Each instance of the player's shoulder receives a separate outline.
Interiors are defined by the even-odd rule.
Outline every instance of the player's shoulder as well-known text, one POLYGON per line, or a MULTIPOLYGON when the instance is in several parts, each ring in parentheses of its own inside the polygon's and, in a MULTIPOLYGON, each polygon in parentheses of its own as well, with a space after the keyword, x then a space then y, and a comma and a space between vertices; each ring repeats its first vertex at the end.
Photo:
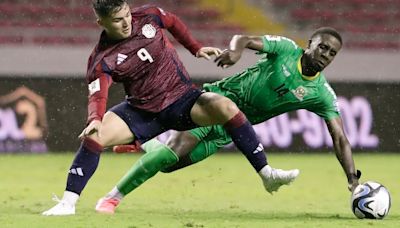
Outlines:
POLYGON ((96 54, 98 47, 99 44, 97 43, 93 48, 90 53, 89 58, 89 59, 93 58, 96 54))
POLYGON ((319 83, 323 83, 328 82, 326 79, 324 72, 320 72, 320 74, 318 78, 319 80, 318 81, 319 83))
POLYGON ((281 42, 286 43, 290 45, 292 45, 293 48, 296 49, 300 48, 298 44, 293 40, 290 38, 285 36, 275 35, 268 35, 268 34, 263 36, 264 39, 269 42, 281 42))
POLYGON ((336 94, 334 90, 323 74, 321 74, 318 82, 319 88, 321 94, 321 98, 325 98, 328 97, 335 99, 337 98, 336 94))
POLYGON ((161 14, 165 14, 165 11, 161 8, 153 4, 145 4, 147 5, 143 5, 139 7, 137 7, 132 9, 132 15, 135 16, 142 16, 151 14, 155 14, 159 15, 161 14))
POLYGON ((88 58, 87 62, 88 68, 93 64, 96 54, 97 56, 99 43, 92 49, 91 53, 88 58))

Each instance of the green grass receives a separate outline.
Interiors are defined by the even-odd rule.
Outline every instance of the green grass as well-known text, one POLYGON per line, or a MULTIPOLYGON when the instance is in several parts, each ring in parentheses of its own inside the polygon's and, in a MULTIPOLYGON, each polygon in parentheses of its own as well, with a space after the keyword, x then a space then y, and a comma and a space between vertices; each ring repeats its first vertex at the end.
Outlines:
POLYGON ((238 154, 218 154, 199 164, 171 174, 159 174, 125 198, 114 216, 95 214, 94 206, 98 198, 110 190, 124 173, 139 156, 103 154, 98 170, 83 193, 77 208, 77 215, 64 217, 44 217, 39 214, 54 205, 51 196, 52 192, 61 197, 66 181, 66 174, 74 154, 25 155, 0 155, 0 227, 83 227, 124 227, 128 228, 141 227, 297 227, 400 227, 400 154, 355 154, 356 166, 363 171, 362 181, 373 180, 383 183, 390 190, 392 198, 392 207, 388 217, 380 221, 355 219, 349 207, 350 193, 347 189, 346 177, 333 154, 269 154, 269 160, 274 167, 287 168, 299 168, 301 173, 298 179, 290 186, 286 186, 272 196, 265 191, 259 178, 244 158, 238 154))

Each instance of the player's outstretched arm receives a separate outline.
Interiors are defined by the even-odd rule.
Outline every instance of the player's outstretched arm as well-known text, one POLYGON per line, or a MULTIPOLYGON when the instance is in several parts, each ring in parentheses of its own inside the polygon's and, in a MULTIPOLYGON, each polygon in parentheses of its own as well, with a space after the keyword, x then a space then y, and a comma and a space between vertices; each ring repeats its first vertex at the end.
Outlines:
POLYGON ((88 103, 88 113, 87 126, 78 137, 81 139, 96 132, 98 135, 100 131, 101 121, 106 111, 106 107, 107 103, 109 87, 111 86, 112 80, 110 76, 102 71, 100 67, 95 68, 99 69, 96 75, 101 75, 93 80, 89 80, 88 88, 89 92, 88 103))
POLYGON ((353 191, 358 184, 359 184, 358 180, 360 175, 358 170, 356 171, 352 154, 351 146, 344 132, 341 118, 338 117, 331 120, 326 121, 327 126, 332 138, 336 156, 341 165, 345 172, 348 180, 348 184, 349 190, 353 191))
POLYGON ((231 40, 229 48, 229 50, 225 50, 222 54, 215 59, 217 66, 220 66, 224 68, 228 67, 234 64, 239 60, 241 56, 243 51, 247 48, 248 49, 260 51, 263 50, 264 44, 261 36, 253 36, 239 35, 235 35, 231 40))
POLYGON ((165 11, 160 8, 156 8, 152 7, 154 8, 149 9, 149 13, 153 14, 158 15, 165 29, 166 29, 171 33, 174 38, 194 55, 197 56, 197 54, 201 48, 202 44, 194 38, 189 30, 179 17, 172 13, 167 11, 165 11))

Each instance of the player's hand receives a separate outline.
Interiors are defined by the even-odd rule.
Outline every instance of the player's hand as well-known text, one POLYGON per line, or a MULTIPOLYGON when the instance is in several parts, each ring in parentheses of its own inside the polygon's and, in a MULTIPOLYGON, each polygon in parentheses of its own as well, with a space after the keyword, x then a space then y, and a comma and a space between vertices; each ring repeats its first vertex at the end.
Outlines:
POLYGON ((220 67, 225 68, 229 67, 233 65, 240 59, 241 55, 241 53, 229 50, 224 50, 215 60, 214 62, 220 67))
POLYGON ((357 170, 353 177, 349 179, 348 187, 349 191, 353 192, 355 188, 359 185, 359 179, 361 176, 361 171, 359 170, 357 170))
POLYGON ((80 139, 82 139, 87 136, 92 134, 97 133, 99 137, 100 136, 99 134, 101 126, 101 121, 99 120, 94 120, 90 122, 90 123, 82 132, 78 137, 80 139))
POLYGON ((219 56, 222 52, 223 51, 218 48, 212 47, 201 47, 196 54, 196 57, 199 58, 204 58, 208 60, 210 60, 212 55, 219 56))

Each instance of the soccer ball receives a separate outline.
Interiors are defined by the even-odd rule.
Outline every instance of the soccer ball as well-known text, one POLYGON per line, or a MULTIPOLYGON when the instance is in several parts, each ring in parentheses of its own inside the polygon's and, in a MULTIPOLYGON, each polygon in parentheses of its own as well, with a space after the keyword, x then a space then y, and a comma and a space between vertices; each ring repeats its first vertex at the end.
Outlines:
POLYGON ((361 219, 365 218, 372 219, 383 219, 388 213, 391 206, 391 198, 389 193, 387 189, 382 185, 376 182, 372 181, 368 181, 356 187, 351 196, 351 208, 353 212, 356 217, 361 219))

